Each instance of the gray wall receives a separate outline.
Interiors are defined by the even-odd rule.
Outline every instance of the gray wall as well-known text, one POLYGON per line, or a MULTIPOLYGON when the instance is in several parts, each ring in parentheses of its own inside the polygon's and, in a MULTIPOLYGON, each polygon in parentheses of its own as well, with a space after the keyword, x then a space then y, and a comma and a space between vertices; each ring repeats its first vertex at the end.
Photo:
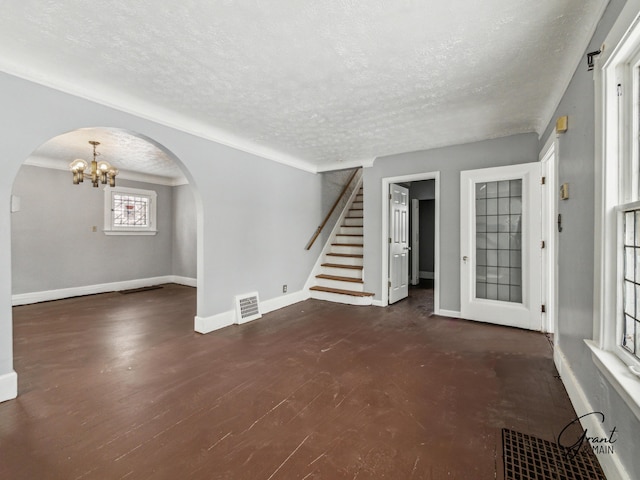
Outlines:
MULTIPOLYGON (((590 353, 583 340, 593 338, 594 220, 595 151, 594 143, 595 127, 593 73, 587 71, 586 60, 580 63, 560 104, 539 143, 540 150, 554 130, 555 119, 563 115, 569 115, 569 130, 558 137, 558 184, 569 182, 571 197, 568 201, 560 201, 558 207, 563 220, 563 231, 559 234, 558 247, 558 322, 556 340, 593 408, 604 413, 608 427, 616 426, 619 434, 615 449, 632 478, 640 478, 640 459, 638 452, 640 425, 638 420, 595 366, 590 353)), ((584 53, 599 49, 625 3, 621 0, 611 0, 594 36, 584 53)))
POLYGON ((0 198, 5 206, 0 211, 0 380, 13 375, 11 296, 12 286, 10 197, 14 181, 22 164, 38 146, 55 136, 84 127, 109 127, 122 128, 158 143, 180 166, 194 189, 197 214, 198 250, 197 276, 198 280, 197 315, 205 318, 234 309, 234 295, 257 290, 262 301, 282 296, 282 284, 288 284, 290 293, 301 290, 321 249, 317 245, 309 252, 303 248, 322 218, 321 176, 278 163, 155 122, 46 87, 0 72, 0 160, 3 173, 0 177, 0 198))
POLYGON ((197 229, 196 206, 194 194, 191 185, 182 185, 173 187, 173 206, 172 210, 173 216, 172 269, 172 274, 183 277, 193 279, 197 278, 197 229))
POLYGON ((21 209, 11 214, 12 246, 12 294, 19 294, 170 275, 172 270, 171 259, 173 231, 172 187, 123 180, 118 181, 119 186, 155 190, 157 194, 157 236, 107 236, 102 233, 104 225, 104 188, 93 188, 90 184, 72 185, 69 172, 24 165, 20 169, 13 186, 13 194, 20 198, 21 209), (97 232, 92 232, 92 226, 97 226, 97 232))
POLYGON ((376 159, 373 166, 364 170, 364 185, 365 217, 364 221, 365 243, 365 290, 375 293, 375 299, 380 300, 384 285, 381 277, 382 267, 381 262, 382 254, 381 225, 382 207, 382 178, 440 171, 440 284, 438 288, 440 295, 440 309, 455 311, 460 311, 460 266, 459 262, 460 236, 460 172, 466 170, 538 161, 538 138, 536 134, 530 133, 438 149, 401 154, 376 159))

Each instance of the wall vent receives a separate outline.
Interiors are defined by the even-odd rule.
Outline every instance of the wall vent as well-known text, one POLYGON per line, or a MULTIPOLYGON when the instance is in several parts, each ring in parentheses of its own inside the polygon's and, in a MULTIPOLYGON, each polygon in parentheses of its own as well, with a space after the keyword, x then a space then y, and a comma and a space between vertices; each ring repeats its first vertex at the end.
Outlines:
POLYGON ((253 292, 242 295, 235 296, 236 304, 236 324, 241 324, 260 318, 262 316, 259 310, 259 300, 257 292, 253 292))

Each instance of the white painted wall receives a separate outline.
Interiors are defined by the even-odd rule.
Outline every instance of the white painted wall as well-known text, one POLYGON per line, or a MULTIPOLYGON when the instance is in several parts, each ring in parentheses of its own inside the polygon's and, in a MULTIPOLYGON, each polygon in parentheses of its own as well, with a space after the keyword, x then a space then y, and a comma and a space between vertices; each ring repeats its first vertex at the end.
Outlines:
POLYGON ((318 244, 309 251, 304 250, 307 241, 321 220, 321 177, 258 157, 254 155, 77 97, 0 72, 0 154, 2 173, 0 177, 0 198, 6 207, 0 209, 0 400, 10 398, 14 385, 13 366, 11 301, 11 263, 10 194, 19 168, 34 149, 52 137, 83 127, 112 127, 125 129, 153 140, 170 152, 194 188, 197 209, 198 291, 197 312, 200 319, 207 319, 233 311, 234 295, 258 290, 261 301, 274 300, 282 295, 282 284, 287 284, 290 293, 301 290, 322 246, 318 244))

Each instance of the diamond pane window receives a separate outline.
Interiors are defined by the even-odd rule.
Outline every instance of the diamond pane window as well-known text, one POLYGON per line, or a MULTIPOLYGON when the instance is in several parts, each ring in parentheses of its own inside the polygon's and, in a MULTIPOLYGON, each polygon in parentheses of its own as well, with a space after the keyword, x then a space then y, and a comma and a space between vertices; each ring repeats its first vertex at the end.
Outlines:
POLYGON ((127 226, 148 227, 149 223, 149 217, 148 213, 149 205, 149 199, 146 197, 141 197, 129 195, 113 194, 113 224, 116 226, 127 226))
POLYGON ((152 235, 156 233, 156 203, 157 195, 155 191, 120 187, 105 189, 105 234, 110 235, 152 235))
POLYGON ((640 340, 640 270, 640 225, 640 209, 624 211, 624 243, 623 247, 624 253, 623 298, 624 305, 622 314, 623 316, 621 346, 640 360, 640 350, 639 346, 640 340))

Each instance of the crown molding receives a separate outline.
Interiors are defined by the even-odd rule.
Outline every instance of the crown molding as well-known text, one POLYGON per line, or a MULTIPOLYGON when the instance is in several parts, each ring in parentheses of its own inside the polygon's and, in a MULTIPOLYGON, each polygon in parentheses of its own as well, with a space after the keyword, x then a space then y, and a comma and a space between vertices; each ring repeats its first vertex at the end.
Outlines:
POLYGON ((311 173, 319 173, 317 165, 277 150, 256 143, 205 123, 188 117, 178 112, 168 110, 125 94, 111 90, 99 85, 81 85, 59 78, 55 78, 54 74, 46 76, 7 59, 0 59, 0 70, 10 75, 102 105, 177 130, 269 160, 311 173))

